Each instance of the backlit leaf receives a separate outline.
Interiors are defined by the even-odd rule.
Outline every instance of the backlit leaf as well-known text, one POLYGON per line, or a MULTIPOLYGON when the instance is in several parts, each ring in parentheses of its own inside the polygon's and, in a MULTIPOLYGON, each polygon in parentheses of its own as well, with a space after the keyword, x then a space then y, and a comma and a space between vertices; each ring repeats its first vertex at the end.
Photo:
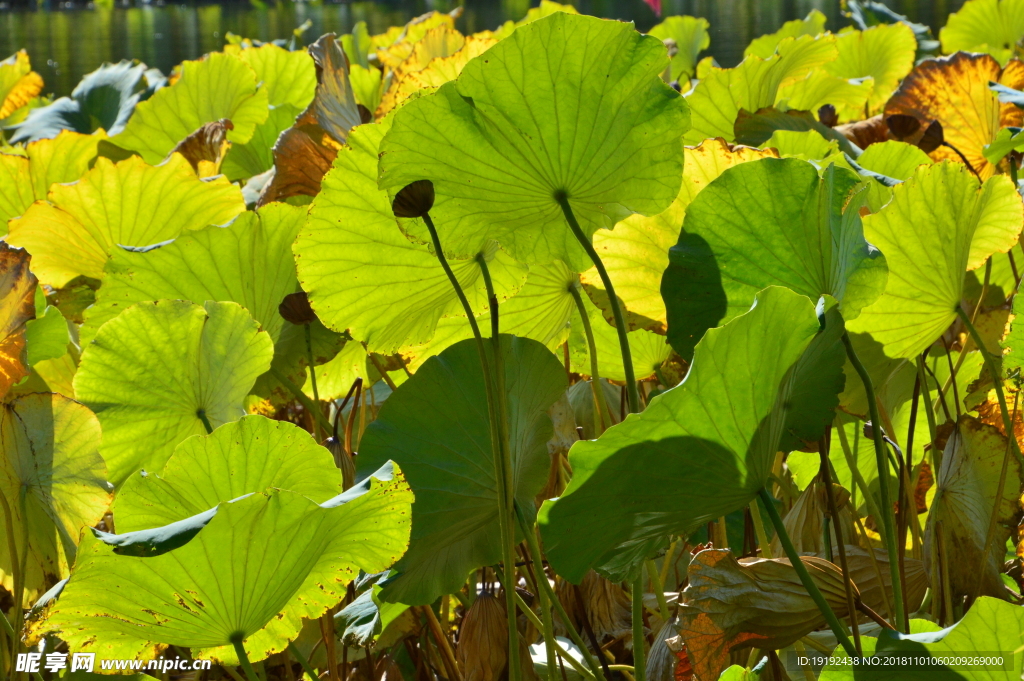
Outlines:
POLYGON ((0 121, 7 118, 26 105, 41 93, 44 85, 42 77, 31 69, 30 61, 26 50, 21 50, 8 58, 0 61, 0 121))
POLYGON ((949 15, 946 25, 939 33, 943 52, 950 53, 959 51, 972 52, 988 52, 1001 64, 1005 65, 1017 52, 1017 45, 1024 36, 1024 3, 1019 0, 969 0, 956 12, 949 15))
POLYGON ((864 31, 845 30, 838 33, 837 38, 838 57, 823 67, 828 73, 845 79, 872 78, 873 86, 867 102, 867 109, 839 111, 840 118, 857 120, 880 110, 901 81, 913 68, 917 44, 913 33, 909 27, 901 23, 872 26, 864 31))
POLYGON ((672 16, 653 27, 647 34, 663 40, 671 39, 675 42, 677 51, 670 64, 670 78, 684 83, 694 76, 699 53, 708 48, 710 41, 709 29, 710 25, 706 19, 689 16, 672 16))
POLYGON ((765 59, 772 56, 784 38, 794 38, 804 36, 818 36, 824 32, 827 19, 823 13, 817 10, 813 10, 803 19, 796 19, 785 22, 779 30, 771 34, 764 35, 751 41, 744 51, 744 57, 752 55, 765 59))
POLYGON ((37 283, 36 278, 30 271, 30 256, 26 251, 13 248, 2 242, 0 246, 0 397, 6 395, 13 385, 29 374, 26 345, 26 322, 35 316, 34 300, 37 283))

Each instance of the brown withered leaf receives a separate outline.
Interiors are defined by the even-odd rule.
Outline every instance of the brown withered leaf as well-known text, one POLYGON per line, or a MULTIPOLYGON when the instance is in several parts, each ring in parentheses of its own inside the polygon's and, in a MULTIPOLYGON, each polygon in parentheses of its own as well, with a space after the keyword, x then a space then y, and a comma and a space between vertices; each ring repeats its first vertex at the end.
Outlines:
MULTIPOLYGON (((727 663, 731 651, 754 647, 767 650, 784 648, 811 632, 824 626, 825 621, 788 559, 745 559, 738 561, 728 549, 707 549, 694 555, 688 570, 689 584, 683 592, 683 602, 680 609, 680 631, 690 663, 697 679, 717 679, 727 663)), ((817 557, 803 556, 801 560, 836 615, 843 619, 849 613, 841 571, 835 565, 817 557)))
POLYGON ((1021 512, 1016 500, 1024 481, 1024 472, 1015 457, 1008 453, 1008 440, 997 428, 969 415, 962 415, 945 447, 937 477, 937 487, 924 532, 924 563, 933 585, 940 594, 940 567, 937 561, 939 537, 947 557, 945 568, 948 573, 949 590, 954 599, 984 595, 999 597, 1005 593, 1001 578, 1006 542, 1020 521, 1021 512), (1004 460, 1007 464, 1004 485, 999 486, 1004 460), (994 510, 996 522, 990 534, 990 525, 994 510))
POLYGON ((201 178, 211 177, 219 174, 221 164, 231 146, 226 136, 227 132, 234 129, 233 123, 227 119, 221 119, 204 125, 176 145, 171 153, 181 153, 201 178))
POLYGON ((317 75, 317 86, 315 96, 306 113, 300 116, 300 120, 311 115, 317 124, 337 143, 343 144, 352 128, 364 122, 355 99, 350 80, 348 63, 335 34, 329 33, 322 36, 307 48, 315 63, 317 75))
MULTIPOLYGON (((503 601, 484 591, 477 597, 464 616, 456 648, 456 657, 464 681, 500 681, 506 674, 508 659, 508 630, 506 612, 503 601)), ((520 636, 520 665, 524 681, 538 681, 525 640, 520 636)))
POLYGON ((30 272, 30 257, 27 251, 10 246, 0 241, 0 399, 7 395, 13 385, 29 374, 26 352, 25 324, 35 316, 34 297, 38 279, 30 272))
POLYGON ((854 144, 860 148, 865 149, 872 144, 882 142, 892 138, 885 120, 883 116, 880 114, 864 120, 836 126, 835 130, 843 135, 854 144))
MULTIPOLYGON (((862 602, 878 613, 888 617, 888 609, 885 593, 891 594, 891 572, 889 568, 888 554, 885 549, 877 548, 868 549, 845 543, 844 547, 851 578, 858 588, 862 602)), ((904 560, 904 569, 907 580, 903 585, 910 612, 914 612, 920 607, 928 586, 928 579, 924 569, 923 561, 906 556, 904 560)), ((866 616, 862 616, 861 620, 867 620, 866 616)))
POLYGON ((338 148, 321 143, 325 133, 315 125, 295 126, 282 133, 273 147, 275 170, 274 177, 262 191, 257 205, 262 206, 274 201, 280 201, 289 197, 302 195, 314 197, 319 193, 323 177, 330 168, 338 152, 338 148))
MULTIPOLYGON (((916 144, 935 120, 941 124, 945 141, 960 151, 983 180, 989 177, 997 170, 983 155, 984 146, 993 142, 998 131, 1003 127, 1023 125, 1024 113, 1013 104, 999 102, 997 96, 988 87, 989 81, 995 81, 1016 89, 1024 88, 1024 63, 1014 60, 1003 70, 994 58, 987 54, 973 54, 958 52, 950 56, 921 62, 905 79, 885 106, 884 116, 905 115, 915 117, 920 124, 917 130, 903 141, 916 144)), ((936 161, 946 159, 962 162, 958 154, 947 146, 940 146, 929 154, 936 161)))
MULTIPOLYGON (((798 553, 821 554, 824 550, 823 538, 824 520, 829 508, 826 489, 821 481, 816 478, 800 495, 784 517, 783 522, 791 538, 798 553)), ((845 543, 855 537, 854 526, 848 503, 851 494, 839 484, 833 484, 833 493, 839 514, 842 537, 845 543)), ((777 535, 771 542, 772 555, 778 556, 785 555, 777 535)), ((834 547, 838 543, 834 528, 830 525, 831 542, 834 547)))
POLYGON ((631 598, 619 585, 608 580, 591 570, 586 574, 578 588, 564 580, 559 580, 556 586, 556 594, 569 616, 574 619, 574 626, 582 632, 581 608, 577 596, 582 597, 583 602, 582 609, 587 615, 595 635, 599 642, 603 642, 606 638, 629 637, 631 641, 631 598))

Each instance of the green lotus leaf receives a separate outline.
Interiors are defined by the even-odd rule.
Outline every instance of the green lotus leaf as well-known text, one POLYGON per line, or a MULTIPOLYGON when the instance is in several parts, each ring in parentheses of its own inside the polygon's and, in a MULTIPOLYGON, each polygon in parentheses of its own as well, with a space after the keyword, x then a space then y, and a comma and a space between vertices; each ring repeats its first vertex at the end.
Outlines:
POLYGON ((539 516, 547 555, 557 573, 577 584, 590 568, 607 564, 611 559, 634 566, 647 557, 651 544, 671 533, 685 536, 702 523, 744 507, 765 484, 786 423, 788 403, 794 385, 787 377, 820 330, 812 301, 781 286, 759 292, 754 308, 720 328, 710 330, 697 346, 689 373, 682 383, 654 398, 643 413, 632 415, 594 441, 579 441, 569 453, 574 477, 560 499, 545 502, 539 516))
POLYGON ((168 299, 188 300, 200 304, 210 301, 231 301, 245 307, 274 343, 279 342, 286 323, 277 309, 284 298, 299 288, 290 247, 305 221, 305 211, 301 208, 275 202, 256 211, 244 212, 228 227, 210 227, 187 232, 168 244, 141 252, 133 252, 120 249, 114 252, 105 269, 103 286, 97 291, 96 302, 86 310, 82 334, 83 343, 90 341, 102 325, 135 303, 168 299))
POLYGON ((67 352, 71 338, 69 332, 68 323, 57 308, 52 306, 46 306, 42 314, 25 323, 25 335, 28 365, 33 366, 40 362, 60 358, 67 352))
POLYGON ((284 324, 279 337, 274 345, 274 357, 271 364, 272 371, 259 377, 251 392, 255 395, 270 399, 272 404, 277 405, 287 404, 295 399, 294 388, 304 382, 310 360, 316 366, 324 364, 333 359, 346 345, 346 337, 327 328, 316 319, 309 324, 310 343, 307 347, 305 325, 284 324), (281 380, 281 376, 287 379, 290 385, 281 380))
MULTIPOLYGON (((323 179, 321 192, 314 201, 306 227, 300 232, 293 248, 300 281, 319 317, 332 329, 350 332, 354 338, 365 342, 370 350, 389 355, 403 346, 429 342, 440 317, 463 314, 463 309, 435 255, 425 245, 413 243, 401 233, 387 194, 376 187, 377 151, 389 122, 358 126, 350 134, 347 147, 340 150, 331 170, 323 179)), ((528 269, 508 256, 493 241, 483 244, 479 253, 487 260, 497 293, 504 300, 521 287, 528 269)), ((474 310, 481 311, 487 308, 487 295, 480 267, 473 258, 450 263, 474 310)))
POLYGON ((866 169, 885 176, 899 180, 907 180, 912 176, 919 166, 932 164, 933 160, 917 146, 894 140, 889 140, 871 145, 857 158, 857 164, 866 169))
POLYGON ((815 166, 801 160, 767 158, 728 169, 698 195, 688 209, 682 237, 670 251, 670 264, 661 285, 668 313, 668 339, 684 358, 689 357, 695 344, 707 329, 722 324, 747 310, 758 290, 771 285, 783 285, 814 300, 827 293, 837 300, 845 318, 852 318, 881 295, 886 281, 885 259, 864 240, 859 212, 863 192, 848 198, 860 180, 852 173, 829 165, 820 178, 815 166), (764 206, 761 210, 751 211, 749 206, 764 206))
POLYGON ((986 159, 993 164, 997 164, 1011 152, 1024 150, 1024 128, 1016 127, 1008 127, 999 130, 994 141, 984 147, 983 153, 986 159))
POLYGON ((85 174, 96 155, 98 145, 103 136, 83 135, 71 132, 62 132, 53 139, 41 140, 26 145, 24 156, 0 153, 0 232, 7 234, 7 221, 23 214, 34 201, 46 198, 51 184, 73 182, 85 174))
POLYGON ((821 12, 815 9, 810 11, 804 19, 797 19, 788 21, 775 33, 763 35, 751 41, 744 51, 744 57, 752 55, 765 59, 771 57, 785 38, 795 38, 803 36, 817 36, 825 32, 826 16, 821 12))
POLYGON ((229 142, 243 144, 251 139, 255 127, 266 120, 268 114, 269 88, 258 88, 256 75, 251 67, 240 58, 215 51, 202 60, 183 62, 180 79, 173 85, 160 90, 147 100, 138 104, 123 131, 112 139, 117 146, 137 152, 150 164, 161 163, 175 146, 204 124, 224 119, 230 120, 234 127, 226 134, 229 142))
POLYGON ((244 416, 243 401, 258 376, 268 370, 273 352, 272 340, 242 307, 231 302, 209 302, 203 307, 184 301, 166 300, 132 306, 103 326, 85 350, 74 383, 77 398, 96 412, 104 429, 102 452, 114 484, 119 484, 138 469, 157 470, 166 462, 176 445, 190 435, 206 433, 202 418, 206 418, 213 428, 244 416))
POLYGON ((302 110, 310 104, 314 96, 317 82, 314 62, 306 50, 289 51, 271 43, 267 43, 257 47, 239 50, 235 55, 251 67, 261 88, 267 90, 267 103, 272 107, 290 106, 302 110))
POLYGON ((1014 317, 1014 321, 1010 323, 1008 332, 1001 344, 1004 352, 1003 365, 1007 373, 1011 374, 1024 368, 1024 320, 1021 316, 1024 312, 1024 301, 1018 303, 1018 297, 1014 296, 1012 306, 1014 317))
MULTIPOLYGON (((1020 662, 1017 651, 1024 636, 1024 609, 996 598, 982 596, 975 601, 960 621, 944 629, 927 620, 910 620, 912 634, 900 634, 883 630, 878 638, 862 637, 864 655, 894 656, 910 655, 922 658, 938 658, 974 655, 981 651, 1003 656, 1009 668, 977 667, 966 669, 962 666, 952 668, 937 664, 924 664, 917 666, 890 664, 851 665, 848 660, 839 659, 822 668, 820 681, 958 681, 965 679, 981 681, 1011 681, 1020 673, 1013 667, 1020 662)), ((838 658, 847 657, 845 651, 838 646, 834 654, 838 658)))
MULTIPOLYGON (((360 343, 352 341, 346 343, 330 361, 313 367, 316 371, 318 394, 322 400, 332 400, 342 398, 346 395, 356 378, 367 375, 366 367, 367 355, 360 343)), ((310 368, 306 367, 306 378, 302 387, 305 394, 312 399, 314 396, 309 378, 310 368)))
MULTIPOLYGON (((600 375, 610 380, 625 381, 626 377, 616 329, 605 318, 602 312, 585 294, 583 300, 594 336, 600 375)), ((631 352, 634 375, 638 381, 651 377, 671 353, 672 349, 664 336, 644 329, 639 329, 626 333, 631 352)), ((580 317, 574 305, 569 340, 572 371, 589 376, 592 372, 588 344, 580 317)))
POLYGON ((1017 43, 1024 37, 1024 3, 1019 0, 971 0, 963 5, 958 12, 951 14, 939 35, 943 52, 948 54, 959 51, 972 52, 986 52, 990 54, 1004 66, 1015 56, 1017 43))
MULTIPOLYGON (((111 498, 104 462, 99 452, 101 435, 99 421, 86 407, 61 395, 36 393, 19 397, 5 404, 0 427, 3 455, 0 459, 0 492, 12 518, 15 545, 20 559, 27 561, 24 568, 26 595, 39 595, 67 574, 68 566, 74 562, 78 543, 84 530, 98 523, 108 508, 111 498), (28 538, 28 555, 26 559, 23 536, 28 538)), ((8 542, 0 542, 0 577, 5 588, 13 590, 12 565, 8 542)))
POLYGON ((102 129, 109 135, 115 135, 122 131, 138 103, 146 99, 166 84, 166 79, 158 69, 147 69, 146 65, 135 61, 123 60, 116 64, 106 63, 82 78, 69 97, 61 97, 51 104, 32 109, 24 122, 17 125, 11 138, 13 142, 27 142, 56 137, 61 131, 68 130, 86 134, 102 129))
POLYGON ((686 83, 694 76, 699 53, 710 46, 709 23, 706 19, 689 16, 670 16, 652 28, 647 34, 662 40, 671 39, 676 43, 677 51, 670 64, 670 79, 686 83))
MULTIPOLYGON (((438 596, 458 589, 468 571, 500 561, 500 542, 497 530, 497 493, 483 376, 475 340, 464 340, 429 360, 389 398, 363 436, 356 463, 362 476, 390 458, 402 467, 416 496, 409 552, 395 565, 395 573, 383 585, 382 600, 418 605, 433 602, 438 596)), ((535 508, 533 499, 547 480, 550 459, 546 444, 553 432, 547 410, 566 390, 565 371, 553 354, 537 341, 502 335, 507 399, 510 453, 514 476, 515 497, 526 513, 535 508)))
POLYGON ((734 125, 741 111, 754 112, 776 104, 782 86, 805 78, 824 64, 832 61, 837 57, 836 37, 829 35, 817 37, 806 36, 782 39, 775 54, 766 58, 750 55, 734 69, 712 68, 686 97, 690 109, 692 128, 683 136, 687 144, 698 144, 706 138, 720 137, 731 143, 735 138, 734 125))
POLYGON ((381 637, 391 624, 395 622, 403 614, 409 611, 409 606, 401 603, 386 603, 379 600, 380 586, 373 584, 334 616, 334 625, 339 638, 349 647, 361 647, 375 644, 382 645, 381 637))
POLYGON ((906 24, 894 23, 870 27, 863 31, 848 29, 838 32, 837 37, 838 58, 823 67, 827 73, 845 79, 858 79, 870 77, 873 85, 866 107, 862 106, 858 109, 840 107, 839 103, 835 102, 838 114, 842 120, 858 120, 879 111, 900 82, 913 68, 917 46, 913 31, 906 24))
MULTIPOLYGON (((624 23, 558 12, 525 26, 467 64, 458 79, 403 106, 395 115, 393 126, 381 144, 380 186, 393 196, 410 182, 426 178, 434 183, 437 199, 431 212, 446 251, 471 258, 488 239, 498 240, 519 262, 546 263, 558 259, 581 271, 592 265, 568 228, 555 196, 565 195, 587 237, 603 226, 609 228, 631 213, 656 214, 667 208, 678 192, 683 160, 680 136, 687 128, 687 108, 681 97, 658 77, 668 65, 666 49, 659 39, 641 35, 624 23)), ((414 224, 405 227, 426 242, 423 229, 414 224)))
POLYGON ((894 188, 893 200, 879 212, 864 219, 864 236, 880 249, 889 265, 889 275, 884 294, 847 325, 851 331, 867 332, 884 345, 885 354, 895 358, 912 358, 934 342, 956 317, 955 307, 961 303, 966 270, 980 267, 991 254, 1007 251, 1016 243, 1024 217, 1020 196, 1006 176, 993 176, 981 185, 961 163, 945 161, 932 165, 920 166, 911 178, 894 188))
MULTIPOLYGON (((388 464, 363 484, 320 505, 299 493, 276 489, 253 493, 210 509, 178 548, 143 557, 118 552, 126 535, 97 534, 84 540, 70 581, 36 631, 57 634, 76 652, 94 652, 101 658, 151 659, 169 645, 191 648, 193 655, 233 667, 239 664, 231 641, 243 639, 247 656, 255 662, 281 650, 299 633, 302 618, 316 618, 344 597, 347 584, 361 570, 372 573, 387 569, 403 552, 408 543, 412 495, 400 472, 388 464)), ((173 527, 158 528, 172 535, 173 527)))
POLYGON ((247 143, 232 145, 224 159, 220 170, 229 180, 234 181, 253 177, 269 170, 274 166, 273 148, 281 134, 293 125, 301 110, 289 105, 283 105, 270 108, 267 120, 256 127, 252 137, 247 143))
POLYGON ((860 112, 860 117, 853 113, 852 118, 862 117, 868 100, 874 89, 874 81, 872 77, 848 79, 833 75, 824 69, 813 71, 807 78, 781 86, 778 95, 778 104, 794 110, 815 111, 827 104, 835 106, 838 111, 847 111, 860 112))
POLYGON ((142 471, 131 476, 120 489, 112 509, 118 519, 117 527, 120 532, 131 532, 170 524, 201 513, 221 503, 270 488, 282 489, 302 494, 320 504, 343 492, 341 476, 329 451, 315 442, 307 432, 288 422, 276 421, 257 415, 248 415, 215 430, 213 434, 191 437, 179 443, 161 469, 142 471))
POLYGON ((353 25, 351 34, 342 35, 339 40, 350 65, 358 65, 364 68, 369 68, 369 55, 375 51, 365 21, 358 21, 353 25))
POLYGON ((815 130, 798 131, 794 130, 777 129, 773 131, 771 137, 760 146, 777 150, 780 157, 789 158, 799 158, 803 160, 814 161, 842 157, 837 143, 834 139, 828 139, 815 130))
POLYGON ((185 232, 216 224, 225 224, 245 210, 241 192, 222 178, 210 181, 200 180, 183 156, 175 154, 161 166, 149 166, 136 156, 115 164, 104 158, 97 159, 95 166, 74 184, 54 184, 49 191, 49 202, 36 202, 20 218, 11 222, 8 242, 27 249, 33 256, 33 271, 43 282, 58 289, 80 275, 101 279, 108 257, 121 246, 145 247, 176 237, 185 232))

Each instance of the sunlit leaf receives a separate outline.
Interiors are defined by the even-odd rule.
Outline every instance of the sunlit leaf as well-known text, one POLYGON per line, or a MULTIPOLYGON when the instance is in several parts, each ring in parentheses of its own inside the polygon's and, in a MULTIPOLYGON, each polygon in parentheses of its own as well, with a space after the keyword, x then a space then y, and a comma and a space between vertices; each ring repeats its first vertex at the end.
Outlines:
POLYGON ((99 534, 84 541, 70 582, 37 630, 56 633, 76 652, 93 652, 103 658, 150 659, 170 645, 192 649, 193 655, 233 666, 239 663, 231 642, 243 638, 247 656, 255 662, 283 649, 301 628, 301 618, 316 618, 345 596, 346 584, 362 570, 371 573, 387 569, 404 551, 409 535, 409 509, 413 497, 400 472, 388 465, 359 486, 320 505, 299 493, 270 488, 221 504, 180 524, 120 535, 99 534), (140 554, 156 537, 177 547, 140 554))
POLYGON ((10 247, 4 242, 0 247, 0 396, 6 395, 13 385, 28 375, 25 323, 35 316, 34 298, 37 285, 36 278, 30 271, 30 256, 26 251, 10 247))
MULTIPOLYGON (((458 589, 468 571, 496 562, 501 554, 497 520, 497 477, 494 469, 483 375, 475 341, 465 340, 426 362, 413 377, 392 394, 363 436, 357 464, 362 475, 391 458, 403 469, 416 496, 409 552, 395 566, 396 573, 386 582, 381 595, 385 601, 418 604, 429 603, 442 594, 458 589)), ((533 499, 547 478, 549 459, 546 443, 553 431, 546 411, 566 390, 566 376, 557 359, 541 343, 502 335, 508 411, 509 443, 516 498, 528 516, 535 507, 533 499)))
POLYGON ((33 254, 33 270, 44 283, 60 288, 79 274, 101 279, 109 255, 121 246, 144 247, 177 237, 181 233, 216 224, 225 224, 245 209, 240 190, 223 180, 201 181, 183 156, 175 155, 160 166, 148 166, 141 158, 133 157, 115 164, 103 158, 75 184, 54 184, 48 196, 49 202, 37 202, 20 218, 9 223, 9 243, 26 248, 33 254))
POLYGON ((662 41, 636 33, 626 24, 558 12, 527 25, 467 65, 457 80, 402 107, 381 146, 380 186, 393 195, 410 182, 426 178, 432 180, 438 197, 431 212, 446 249, 468 258, 488 239, 496 239, 519 261, 544 263, 559 259, 582 271, 591 263, 572 235, 554 195, 565 193, 585 235, 610 226, 631 213, 654 214, 666 209, 678 192, 682 161, 680 134, 686 127, 686 106, 678 94, 658 77, 669 62, 662 41))
POLYGON ((37 318, 29 321, 25 324, 25 338, 27 349, 27 359, 28 365, 33 367, 41 362, 62 357, 67 351, 67 347, 71 340, 67 321, 56 307, 46 306, 42 314, 37 313, 37 318))
POLYGON ((140 468, 155 470, 162 466, 178 443, 191 435, 205 433, 204 417, 213 428, 244 416, 243 401, 257 377, 269 368, 274 345, 245 309, 234 303, 210 302, 203 307, 184 301, 169 300, 135 305, 104 325, 84 353, 74 384, 77 398, 96 412, 104 429, 102 452, 115 485, 140 468))
POLYGON ((252 68, 238 57, 214 52, 201 61, 187 61, 182 64, 181 76, 173 85, 160 90, 145 102, 139 103, 123 131, 111 140, 118 146, 138 152, 150 164, 160 163, 178 143, 204 124, 222 119, 232 120, 234 128, 227 137, 233 143, 244 144, 250 140, 256 126, 266 120, 268 113, 268 88, 258 88, 255 74, 252 68))
MULTIPOLYGON (((625 382, 626 376, 616 328, 606 321, 601 311, 584 295, 584 303, 594 335, 600 374, 604 378, 625 382)), ((671 349, 664 336, 644 329, 637 329, 628 333, 627 337, 631 351, 634 374, 637 380, 649 378, 670 355, 671 349)), ((588 376, 592 374, 588 345, 579 315, 574 309, 569 340, 573 371, 588 376)))
MULTIPOLYGON (((309 223, 300 233, 294 247, 300 280, 320 318, 332 329, 349 332, 375 352, 391 354, 404 345, 428 342, 440 317, 463 314, 462 307, 437 259, 425 245, 413 243, 402 234, 387 194, 376 186, 377 149, 387 129, 387 122, 357 127, 324 180, 324 188, 311 207, 309 223)), ((480 252, 488 261, 498 294, 506 298, 522 286, 527 269, 504 254, 493 241, 482 245, 480 252)), ((488 303, 480 266, 472 259, 451 262, 474 310, 483 311, 488 303)))
POLYGON ((871 145, 857 158, 857 164, 866 169, 897 180, 906 180, 910 178, 920 165, 928 165, 933 163, 932 159, 917 146, 894 140, 890 140, 871 145))
POLYGON ((27 104, 41 93, 44 85, 42 77, 32 70, 28 54, 25 50, 21 50, 8 58, 0 61, 0 121, 9 117, 27 104))
POLYGON ((981 266, 992 253, 1007 251, 1015 244, 1024 219, 1020 196, 1005 176, 992 177, 981 186, 962 164, 944 162, 920 167, 911 178, 894 188, 893 200, 879 212, 864 218, 864 236, 882 251, 890 269, 884 295, 862 311, 861 317, 848 323, 851 331, 867 332, 884 345, 885 353, 894 358, 913 357, 935 341, 956 317, 955 307, 960 305, 966 271, 981 266))
POLYGON ((337 143, 345 143, 350 130, 363 121, 354 97, 348 71, 348 64, 335 35, 330 33, 324 35, 308 48, 317 68, 318 79, 314 99, 307 112, 319 126, 337 143))
POLYGON ((810 12, 804 19, 797 19, 785 22, 779 30, 771 34, 764 35, 751 41, 744 51, 744 57, 753 55, 765 59, 771 57, 776 51, 781 42, 786 38, 794 38, 804 36, 818 36, 824 32, 827 19, 823 13, 815 9, 810 12))
MULTIPOLYGON (((0 492, 15 529, 14 543, 20 559, 26 560, 25 585, 29 592, 37 596, 67 575, 69 565, 73 562, 81 534, 100 521, 110 503, 111 495, 106 479, 107 470, 99 453, 101 434, 99 421, 87 408, 59 394, 33 394, 20 397, 5 404, 0 426, 3 455, 0 459, 0 492), (23 540, 27 532, 28 558, 23 540)), ((7 590, 13 589, 9 542, 0 542, 0 575, 7 590)))
MULTIPOLYGON (((922 132, 936 119, 941 124, 945 141, 960 151, 983 180, 995 173, 995 167, 984 157, 984 147, 993 142, 1000 128, 1024 125, 1024 112, 1012 103, 1001 103, 987 85, 993 81, 1018 89, 1024 86, 1024 64, 1013 62, 1004 71, 990 55, 959 52, 951 56, 922 62, 903 81, 899 88, 885 106, 885 117, 897 114, 912 116, 920 122, 922 132)), ((962 161, 956 152, 945 145, 930 153, 932 159, 962 161)))
POLYGON ((268 104, 272 107, 290 106, 302 110, 311 103, 317 84, 315 67, 309 53, 304 50, 288 51, 271 43, 267 43, 255 48, 240 50, 236 55, 251 67, 262 89, 267 89, 268 104))
POLYGON ((709 29, 710 25, 706 19, 689 16, 672 16, 653 27, 648 34, 662 40, 671 39, 675 42, 677 51, 670 64, 670 78, 684 83, 694 76, 699 53, 708 48, 710 41, 709 29))
POLYGON ((873 86, 865 108, 842 110, 838 102, 834 102, 841 119, 857 120, 880 110, 901 81, 913 68, 917 44, 913 33, 909 27, 901 23, 872 26, 865 31, 849 30, 841 31, 837 36, 838 57, 823 67, 828 73, 846 79, 872 78, 873 86))
POLYGON ((1019 0, 969 0, 957 12, 950 14, 939 35, 943 52, 950 53, 959 51, 972 52, 988 52, 1003 66, 1017 53, 1018 43, 1024 36, 1024 3, 1019 0))

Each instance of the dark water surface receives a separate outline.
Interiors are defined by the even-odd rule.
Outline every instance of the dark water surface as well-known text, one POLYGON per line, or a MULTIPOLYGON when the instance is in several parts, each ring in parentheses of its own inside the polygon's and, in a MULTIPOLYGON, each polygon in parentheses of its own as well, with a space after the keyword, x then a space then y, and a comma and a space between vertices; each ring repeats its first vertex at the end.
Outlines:
MULTIPOLYGON (((138 0, 117 0, 111 10, 73 2, 32 1, 31 8, 0 0, 0 60, 19 49, 27 49, 34 67, 46 80, 45 92, 67 96, 81 77, 103 63, 136 58, 167 73, 175 64, 221 47, 228 32, 263 41, 290 37, 294 28, 309 20, 312 25, 304 36, 308 43, 325 32, 347 33, 357 21, 366 21, 372 35, 430 10, 448 11, 458 4, 458 0, 383 0, 379 2, 270 2, 264 7, 238 0, 215 4, 201 2, 173 3, 158 0, 145 4, 138 0)), ((839 0, 663 0, 663 15, 684 14, 706 17, 712 25, 710 53, 724 66, 733 66, 741 59, 743 49, 752 38, 774 31, 785 21, 803 17, 814 8, 828 16, 830 28, 835 29, 848 23, 841 13, 839 0)), ((464 12, 456 26, 465 33, 495 28, 507 19, 520 19, 536 0, 464 0, 464 12)), ((576 8, 587 14, 634 21, 638 29, 646 30, 660 21, 642 0, 575 0, 576 8)), ((964 0, 889 0, 888 5, 912 19, 931 26, 937 36, 949 13, 957 10, 964 0)))

